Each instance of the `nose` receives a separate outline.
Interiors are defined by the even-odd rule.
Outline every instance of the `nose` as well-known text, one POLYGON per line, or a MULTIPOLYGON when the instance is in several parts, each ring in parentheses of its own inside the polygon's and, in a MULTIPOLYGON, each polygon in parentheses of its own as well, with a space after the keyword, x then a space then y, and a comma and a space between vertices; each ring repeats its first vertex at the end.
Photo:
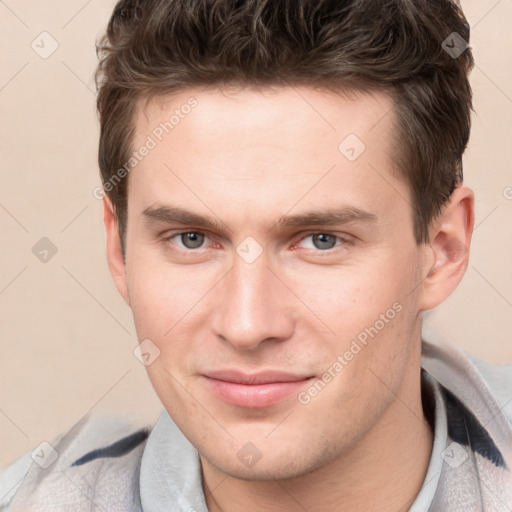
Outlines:
POLYGON ((217 303, 213 314, 213 327, 216 334, 236 348, 246 350, 253 350, 259 347, 263 342, 282 341, 292 336, 294 325, 290 293, 275 275, 276 271, 269 268, 266 258, 262 255, 255 261, 251 263, 246 262, 235 254, 233 266, 231 270, 217 286, 215 299, 217 303))

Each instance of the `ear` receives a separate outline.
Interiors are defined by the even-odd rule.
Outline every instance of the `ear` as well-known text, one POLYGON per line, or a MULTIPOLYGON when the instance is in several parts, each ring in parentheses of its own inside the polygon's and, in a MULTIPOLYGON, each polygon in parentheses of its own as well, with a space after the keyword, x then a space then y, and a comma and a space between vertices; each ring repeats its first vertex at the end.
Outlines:
POLYGON ((447 204, 443 208, 441 214, 437 217, 430 230, 429 242, 426 247, 425 271, 426 277, 423 281, 419 307, 423 311, 431 309, 444 301, 456 288, 462 279, 467 267, 469 259, 469 250, 474 223, 474 195, 472 190, 465 186, 460 185, 455 189, 447 204))
POLYGON ((121 248, 121 243, 119 234, 117 218, 110 200, 106 195, 103 199, 103 214, 107 240, 107 257, 110 271, 116 286, 119 292, 127 304, 130 305, 130 301, 126 278, 126 267, 121 248))

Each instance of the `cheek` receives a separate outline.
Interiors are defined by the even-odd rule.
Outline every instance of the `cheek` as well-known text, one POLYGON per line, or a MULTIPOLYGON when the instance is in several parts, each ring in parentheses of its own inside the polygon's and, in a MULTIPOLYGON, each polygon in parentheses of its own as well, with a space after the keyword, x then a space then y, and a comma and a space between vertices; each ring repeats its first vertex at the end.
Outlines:
POLYGON ((370 370, 374 371, 376 375, 387 375, 391 386, 396 388, 411 354, 410 342, 415 324, 415 297, 410 292, 417 280, 417 273, 412 256, 408 263, 405 258, 399 263, 390 250, 386 255, 382 254, 363 264, 313 273, 295 281, 297 294, 314 314, 306 310, 302 320, 306 323, 306 330, 317 335, 317 342, 311 346, 311 360, 317 360, 320 353, 324 369, 330 369, 338 376, 332 389, 338 389, 342 400, 361 400, 367 395, 381 391, 377 378, 370 370), (318 343, 318 334, 323 338, 323 343, 318 343), (330 368, 338 361, 337 368, 330 368))
POLYGON ((194 310, 208 290, 212 275, 194 266, 183 267, 173 266, 141 250, 132 252, 130 261, 127 265, 127 283, 131 301, 131 307, 139 336, 148 337, 154 336, 157 340, 164 339, 174 327, 183 318, 194 314, 194 310))
POLYGON ((409 270, 402 265, 398 265, 392 258, 378 260, 378 265, 369 262, 334 268, 310 268, 308 272, 303 272, 289 277, 290 287, 304 305, 305 318, 321 320, 325 328, 338 337, 345 338, 355 336, 360 330, 372 325, 380 319, 380 315, 390 310, 388 316, 394 317, 395 310, 392 306, 397 303, 403 306, 408 294, 411 290, 414 279, 409 270))

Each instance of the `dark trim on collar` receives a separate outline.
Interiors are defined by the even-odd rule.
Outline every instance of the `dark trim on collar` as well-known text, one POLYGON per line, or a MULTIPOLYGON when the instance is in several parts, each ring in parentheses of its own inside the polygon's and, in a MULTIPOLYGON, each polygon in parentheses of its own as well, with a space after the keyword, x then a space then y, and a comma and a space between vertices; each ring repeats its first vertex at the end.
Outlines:
POLYGON ((70 467, 82 465, 99 458, 111 458, 120 457, 128 453, 146 440, 149 434, 149 430, 145 429, 142 429, 117 441, 105 447, 96 449, 89 452, 78 459, 70 467))
POLYGON ((462 445, 469 446, 473 452, 476 452, 490 461, 496 466, 507 469, 503 456, 486 429, 474 415, 474 414, 465 407, 456 396, 440 384, 441 392, 445 401, 447 414, 448 435, 456 442, 462 445))

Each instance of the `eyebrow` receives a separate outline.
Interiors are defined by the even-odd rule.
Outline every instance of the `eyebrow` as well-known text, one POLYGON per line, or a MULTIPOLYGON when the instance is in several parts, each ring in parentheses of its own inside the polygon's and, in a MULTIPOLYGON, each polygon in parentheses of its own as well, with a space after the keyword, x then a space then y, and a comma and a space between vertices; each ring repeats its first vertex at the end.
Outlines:
POLYGON ((307 212, 302 214, 292 215, 286 215, 282 217, 276 222, 276 226, 283 227, 299 227, 313 225, 329 225, 344 224, 352 222, 377 222, 377 216, 373 213, 354 207, 346 207, 335 209, 330 209, 318 211, 307 212))
MULTIPOLYGON (((356 207, 347 206, 342 208, 313 211, 292 215, 284 215, 275 223, 271 229, 312 226, 344 224, 354 222, 377 222, 377 217, 375 214, 356 207)), ((165 206, 152 206, 145 209, 142 213, 142 215, 148 225, 156 222, 173 223, 177 223, 185 225, 196 225, 206 229, 215 230, 221 230, 226 228, 225 224, 218 219, 214 217, 199 214, 182 208, 163 205, 165 206)))
POLYGON ((201 215, 178 207, 166 206, 152 206, 145 209, 142 213, 142 215, 148 225, 156 222, 175 223, 186 225, 199 225, 205 228, 213 230, 219 230, 224 227, 223 223, 219 220, 213 217, 201 215))

